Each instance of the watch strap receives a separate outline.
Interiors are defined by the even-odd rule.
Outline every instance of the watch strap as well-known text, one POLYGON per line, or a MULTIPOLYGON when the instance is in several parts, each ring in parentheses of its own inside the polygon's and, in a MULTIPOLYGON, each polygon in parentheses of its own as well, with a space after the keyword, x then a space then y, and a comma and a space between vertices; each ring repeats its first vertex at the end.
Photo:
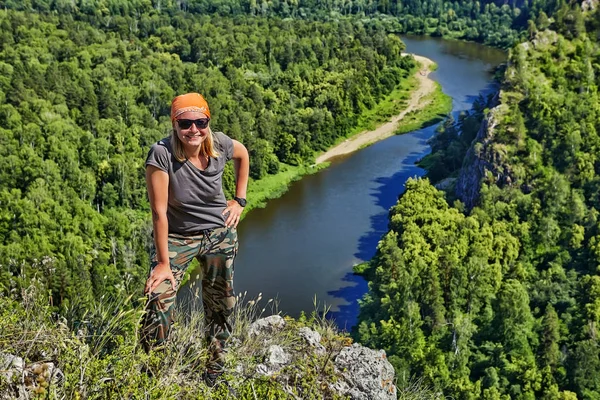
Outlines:
POLYGON ((244 198, 236 197, 232 198, 241 205, 239 206, 245 207, 247 203, 247 200, 244 198))

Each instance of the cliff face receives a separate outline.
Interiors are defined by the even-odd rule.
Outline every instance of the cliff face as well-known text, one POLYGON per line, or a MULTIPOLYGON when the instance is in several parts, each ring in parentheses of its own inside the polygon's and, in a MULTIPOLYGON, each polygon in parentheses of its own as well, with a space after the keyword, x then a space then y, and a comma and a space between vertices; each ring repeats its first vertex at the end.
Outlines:
POLYGON ((506 153, 502 145, 494 142, 494 130, 504 109, 503 105, 498 105, 498 93, 493 100, 493 106, 482 123, 477 135, 467 153, 456 184, 456 195, 466 206, 469 210, 477 204, 482 181, 485 177, 491 183, 495 183, 501 186, 512 183, 513 179, 510 172, 510 168, 506 160, 506 153))
MULTIPOLYGON (((532 48, 538 51, 546 51, 558 41, 559 35, 551 30, 545 30, 537 33, 534 39, 520 44, 513 49, 513 55, 508 62, 503 84, 503 89, 496 94, 492 101, 491 107, 482 124, 466 155, 455 187, 456 195, 465 205, 469 210, 477 205, 480 189, 483 182, 501 187, 508 186, 521 185, 521 189, 526 193, 531 190, 529 184, 516 178, 520 174, 515 174, 509 160, 509 146, 524 148, 523 143, 523 134, 517 133, 514 121, 509 122, 515 117, 511 115, 509 104, 516 104, 529 94, 522 86, 520 80, 524 79, 522 70, 527 63, 528 52, 532 48), (502 129, 496 129, 497 125, 502 125, 502 129)), ((551 84, 542 77, 538 76, 539 83, 551 84)))

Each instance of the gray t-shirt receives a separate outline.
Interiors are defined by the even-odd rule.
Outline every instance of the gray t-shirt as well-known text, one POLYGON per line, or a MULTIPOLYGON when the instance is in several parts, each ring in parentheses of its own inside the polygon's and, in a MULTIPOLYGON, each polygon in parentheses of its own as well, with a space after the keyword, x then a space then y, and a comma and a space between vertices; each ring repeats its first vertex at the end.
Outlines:
POLYGON ((174 157, 170 137, 162 139, 151 147, 145 165, 151 165, 169 173, 169 188, 167 213, 169 228, 169 233, 184 234, 194 234, 201 230, 225 226, 225 218, 222 213, 226 206, 226 200, 222 186, 222 175, 226 162, 233 158, 233 140, 221 132, 213 132, 215 148, 219 154, 218 158, 210 158, 207 167, 204 171, 200 170, 189 161, 180 162, 174 157))

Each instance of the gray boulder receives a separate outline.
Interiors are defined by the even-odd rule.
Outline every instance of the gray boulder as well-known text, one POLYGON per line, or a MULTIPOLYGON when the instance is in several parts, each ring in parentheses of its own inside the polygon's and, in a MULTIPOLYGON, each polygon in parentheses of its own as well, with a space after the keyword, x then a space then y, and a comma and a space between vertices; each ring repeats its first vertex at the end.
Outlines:
POLYGON ((277 315, 273 315, 268 317, 260 319, 251 324, 250 328, 248 333, 250 337, 263 336, 268 336, 280 331, 285 327, 285 320, 281 316, 277 315))
POLYGON ((268 348, 266 356, 265 362, 257 366, 256 370, 259 375, 270 376, 274 373, 278 371, 284 366, 290 363, 291 359, 292 359, 291 355, 284 351, 282 347, 278 345, 272 345, 268 348))
POLYGON ((334 360, 334 364, 336 369, 344 379, 344 381, 340 381, 333 385, 334 389, 339 393, 343 395, 348 395, 354 400, 396 400, 397 390, 394 384, 395 374, 392 366, 387 359, 385 351, 381 350, 377 351, 364 347, 358 344, 354 344, 350 347, 343 348, 334 360))
POLYGON ((61 383, 64 379, 62 371, 51 362, 39 362, 26 365, 23 359, 10 354, 0 353, 0 377, 8 383, 7 387, 0 394, 0 400, 16 399, 21 400, 28 399, 43 394, 48 386, 61 383))
POLYGON ((395 373, 383 350, 375 351, 357 344, 346 346, 342 338, 326 339, 327 347, 322 344, 323 339, 320 333, 308 327, 294 328, 294 324, 286 325, 286 321, 278 314, 255 321, 249 328, 248 337, 255 348, 254 356, 260 358, 261 363, 236 369, 236 372, 245 375, 267 376, 276 380, 294 398, 299 399, 303 398, 305 389, 300 386, 289 387, 306 373, 314 373, 318 384, 326 388, 326 392, 338 394, 356 400, 396 400, 395 373), (324 367, 332 364, 334 368, 330 369, 324 367))
POLYGON ((25 364, 22 358, 9 354, 0 353, 0 374, 5 377, 9 381, 11 381, 14 375, 21 375, 24 370, 25 364))
POLYGON ((324 354, 326 350, 324 346, 320 343, 321 341, 321 335, 317 332, 307 327, 301 327, 298 332, 299 336, 310 346, 314 348, 316 353, 320 355, 324 354))
POLYGON ((21 399, 28 399, 29 397, 26 389, 23 383, 25 364, 23 359, 19 357, 10 354, 0 353, 0 380, 6 380, 8 387, 0 392, 0 400, 21 399))

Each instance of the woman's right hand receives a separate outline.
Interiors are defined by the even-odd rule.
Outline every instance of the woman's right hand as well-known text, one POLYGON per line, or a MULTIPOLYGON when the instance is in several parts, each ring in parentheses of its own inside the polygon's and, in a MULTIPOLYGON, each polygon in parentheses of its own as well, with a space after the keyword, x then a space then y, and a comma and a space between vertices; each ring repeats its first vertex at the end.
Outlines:
POLYGON ((175 290, 175 279, 171 270, 169 263, 158 263, 152 270, 148 279, 147 279, 144 291, 145 294, 149 294, 165 280, 170 280, 171 286, 174 292, 175 290))

